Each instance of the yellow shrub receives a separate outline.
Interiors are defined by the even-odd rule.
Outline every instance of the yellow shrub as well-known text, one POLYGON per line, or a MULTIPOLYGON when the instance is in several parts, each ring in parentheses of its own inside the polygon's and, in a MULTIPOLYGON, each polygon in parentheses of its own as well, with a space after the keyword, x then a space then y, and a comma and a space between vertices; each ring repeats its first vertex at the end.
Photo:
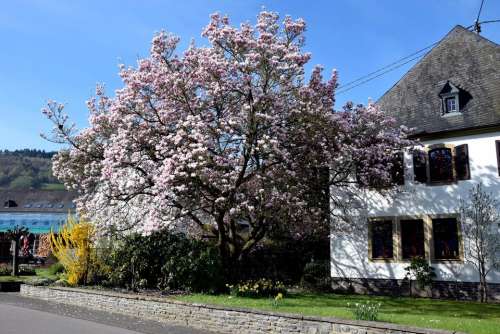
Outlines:
POLYGON ((68 284, 73 285, 78 285, 86 283, 92 264, 95 260, 95 251, 92 246, 92 240, 95 231, 94 227, 91 223, 80 218, 79 221, 70 215, 65 226, 64 224, 58 233, 51 232, 50 236, 52 251, 55 256, 64 267, 67 275, 68 284))

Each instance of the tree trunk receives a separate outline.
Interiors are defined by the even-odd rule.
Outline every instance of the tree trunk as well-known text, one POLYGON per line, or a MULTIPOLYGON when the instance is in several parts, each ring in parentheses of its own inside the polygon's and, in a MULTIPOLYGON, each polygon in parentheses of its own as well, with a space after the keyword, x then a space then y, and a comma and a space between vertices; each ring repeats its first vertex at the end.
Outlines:
POLYGON ((17 240, 13 239, 11 242, 12 252, 12 258, 13 256, 12 263, 12 276, 17 276, 19 272, 19 255, 18 244, 17 240))

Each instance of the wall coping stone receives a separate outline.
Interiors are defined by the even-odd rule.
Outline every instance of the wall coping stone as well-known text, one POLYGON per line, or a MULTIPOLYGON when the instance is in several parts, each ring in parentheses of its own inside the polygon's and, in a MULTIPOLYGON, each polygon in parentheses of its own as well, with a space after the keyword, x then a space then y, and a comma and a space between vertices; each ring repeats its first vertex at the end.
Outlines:
MULTIPOLYGON (((423 328, 407 326, 383 322, 373 321, 352 320, 333 317, 310 316, 283 312, 276 312, 247 308, 230 307, 212 304, 192 303, 177 300, 167 297, 159 297, 142 295, 105 290, 101 290, 88 288, 78 288, 45 286, 36 286, 25 283, 21 285, 27 285, 34 288, 61 291, 81 293, 133 300, 149 301, 191 307, 231 312, 238 312, 242 313, 266 316, 271 316, 286 319, 301 320, 322 323, 335 324, 359 327, 409 334, 467 334, 462 332, 423 328)), ((25 297, 37 298, 28 295, 25 297)), ((21 295, 24 291, 21 287, 21 295)))

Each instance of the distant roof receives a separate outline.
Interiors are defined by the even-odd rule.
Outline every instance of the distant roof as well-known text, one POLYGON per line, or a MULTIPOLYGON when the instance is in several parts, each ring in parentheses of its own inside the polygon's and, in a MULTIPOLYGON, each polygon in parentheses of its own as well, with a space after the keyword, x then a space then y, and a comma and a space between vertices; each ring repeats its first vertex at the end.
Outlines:
POLYGON ((415 134, 429 134, 459 130, 495 127, 500 125, 500 45, 485 38, 460 26, 456 26, 421 60, 408 71, 400 80, 379 99, 378 103, 383 110, 396 118, 398 123, 415 129, 415 134), (442 117, 442 101, 439 95, 448 82, 457 87, 467 95, 466 104, 460 107, 460 114, 449 117, 442 117))
POLYGON ((37 212, 68 213, 68 211, 75 212, 75 207, 73 201, 76 197, 76 193, 63 190, 0 190, 0 212, 37 212))

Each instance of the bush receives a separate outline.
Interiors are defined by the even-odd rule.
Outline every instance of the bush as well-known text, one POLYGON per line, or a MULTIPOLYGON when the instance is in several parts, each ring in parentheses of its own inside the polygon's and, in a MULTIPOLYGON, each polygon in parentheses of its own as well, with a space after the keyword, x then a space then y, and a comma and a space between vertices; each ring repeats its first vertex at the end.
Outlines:
POLYGON ((303 277, 306 264, 310 262, 313 258, 317 261, 329 261, 329 242, 328 238, 313 238, 313 237, 297 239, 286 235, 280 235, 276 233, 251 250, 244 258, 242 262, 243 266, 239 270, 239 280, 256 280, 262 277, 284 282, 288 285, 298 284, 303 277))
POLYGON ((29 284, 35 286, 46 286, 50 285, 56 281, 53 279, 47 278, 33 277, 35 278, 30 278, 25 281, 26 284, 29 284))
POLYGON ((10 265, 2 263, 0 263, 0 276, 7 276, 11 274, 12 273, 12 269, 10 265))
POLYGON ((313 290, 322 291, 327 291, 331 289, 330 280, 330 266, 329 261, 313 261, 306 264, 303 271, 303 276, 301 280, 301 284, 304 288, 313 290))
POLYGON ((50 236, 52 252, 64 268, 68 284, 72 286, 86 284, 94 284, 100 281, 102 267, 97 257, 96 249, 93 243, 95 232, 94 226, 89 222, 82 219, 78 220, 70 215, 66 223, 57 234, 51 232, 50 236))
POLYGON ((181 234, 176 234, 166 230, 153 232, 151 235, 145 236, 138 234, 133 234, 113 243, 113 247, 104 260, 110 269, 108 285, 136 289, 186 290, 186 291, 211 293, 223 290, 224 284, 224 277, 218 251, 214 246, 202 241, 190 239, 181 234))
POLYGON ((279 281, 273 281, 269 279, 261 279, 257 280, 253 280, 241 282, 237 284, 233 285, 228 285, 228 287, 232 296, 245 297, 274 297, 278 295, 282 298, 286 293, 286 289, 283 283, 279 281))
POLYGON ((18 275, 28 276, 32 276, 36 275, 36 272, 34 268, 28 265, 20 265, 18 275))
POLYGON ((48 269, 48 273, 51 275, 55 275, 60 274, 64 272, 64 266, 59 262, 52 264, 48 269))
POLYGON ((377 321, 378 315, 381 305, 381 303, 374 303, 367 301, 369 302, 363 303, 348 304, 348 306, 351 310, 355 319, 358 320, 377 321))

